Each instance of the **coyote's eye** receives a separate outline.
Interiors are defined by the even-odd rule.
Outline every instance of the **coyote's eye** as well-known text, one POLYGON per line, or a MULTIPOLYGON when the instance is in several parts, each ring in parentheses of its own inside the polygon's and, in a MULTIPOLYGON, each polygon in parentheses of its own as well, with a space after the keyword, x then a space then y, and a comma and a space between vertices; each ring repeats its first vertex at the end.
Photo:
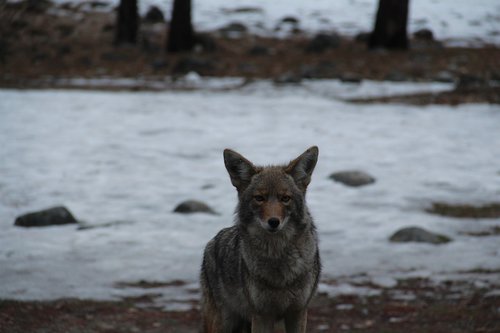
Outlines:
POLYGON ((260 203, 265 201, 265 197, 261 195, 255 195, 254 198, 255 201, 260 203))
POLYGON ((290 201, 291 197, 287 195, 283 195, 281 198, 281 201, 284 203, 288 203, 290 201))

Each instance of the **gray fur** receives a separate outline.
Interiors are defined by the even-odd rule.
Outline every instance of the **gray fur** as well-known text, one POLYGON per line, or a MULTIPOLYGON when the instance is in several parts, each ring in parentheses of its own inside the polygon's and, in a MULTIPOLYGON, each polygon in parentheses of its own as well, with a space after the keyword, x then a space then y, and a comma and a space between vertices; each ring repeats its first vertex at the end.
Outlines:
POLYGON ((222 230, 206 245, 201 271, 203 332, 221 333, 230 332, 271 332, 275 321, 284 319, 287 332, 305 332, 307 306, 317 287, 321 268, 316 229, 305 202, 305 192, 317 159, 318 151, 316 147, 312 147, 285 167, 257 167, 237 153, 228 150, 224 152, 225 162, 233 184, 237 188, 239 200, 234 226, 222 230), (272 232, 266 229, 266 221, 262 221, 262 206, 255 200, 255 193, 263 193, 267 202, 285 207, 281 216, 278 231, 272 232))

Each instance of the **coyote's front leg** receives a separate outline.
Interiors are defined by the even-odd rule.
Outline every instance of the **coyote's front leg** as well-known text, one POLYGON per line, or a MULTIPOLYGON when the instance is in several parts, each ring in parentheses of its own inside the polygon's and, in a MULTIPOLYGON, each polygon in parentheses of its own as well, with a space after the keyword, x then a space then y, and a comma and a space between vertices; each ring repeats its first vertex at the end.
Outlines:
POLYGON ((285 323, 286 333, 305 333, 306 331, 307 317, 307 309, 304 309, 304 310, 287 314, 285 318, 285 323))
POLYGON ((274 329, 274 320, 269 318, 267 318, 260 316, 254 316, 252 319, 251 329, 251 333, 272 333, 274 329))

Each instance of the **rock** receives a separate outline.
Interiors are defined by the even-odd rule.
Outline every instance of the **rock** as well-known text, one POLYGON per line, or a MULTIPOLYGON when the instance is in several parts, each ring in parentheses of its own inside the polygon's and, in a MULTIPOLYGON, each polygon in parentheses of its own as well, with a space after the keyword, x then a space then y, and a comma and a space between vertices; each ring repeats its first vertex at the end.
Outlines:
POLYGON ((78 222, 69 211, 68 209, 62 206, 59 206, 39 211, 30 213, 17 217, 14 224, 21 227, 39 227, 55 225, 74 224, 78 222))
POLYGON ((367 43, 370 37, 371 33, 369 32, 359 32, 354 38, 355 41, 359 43, 367 43))
POLYGON ((375 178, 370 175, 366 173, 361 171, 354 170, 352 171, 342 171, 331 174, 329 178, 337 182, 343 183, 343 184, 348 186, 357 187, 367 185, 375 182, 375 178))
POLYGON ((252 47, 248 52, 249 55, 258 56, 264 56, 269 55, 271 54, 271 50, 267 47, 260 45, 256 45, 252 47))
POLYGON ((392 242, 418 242, 436 244, 442 244, 450 242, 452 240, 448 237, 440 234, 430 232, 422 228, 416 227, 406 227, 395 232, 389 239, 392 242))
POLYGON ((198 213, 198 212, 202 213, 217 214, 213 209, 206 204, 202 202, 194 200, 188 200, 179 204, 174 210, 174 212, 179 213, 185 214, 198 213))
POLYGON ((445 83, 454 83, 455 81, 455 77, 451 72, 447 71, 439 71, 434 78, 435 81, 445 83))
POLYGON ((246 34, 248 30, 248 28, 243 24, 239 22, 232 22, 226 26, 219 29, 219 31, 222 36, 222 37, 229 38, 239 38, 246 34))
POLYGON ((298 18, 291 16, 287 16, 281 19, 282 24, 283 23, 298 24, 300 23, 298 22, 300 22, 298 18))
POLYGON ((205 73, 212 71, 214 68, 213 62, 207 59, 196 57, 189 56, 180 58, 173 68, 173 74, 185 74, 190 72, 205 73))
POLYGON ((306 48, 306 52, 316 53, 320 53, 325 51, 329 49, 334 49, 339 47, 341 40, 339 35, 335 33, 328 34, 324 33, 319 33, 312 39, 306 48))
POLYGON ((432 31, 429 29, 423 28, 425 29, 421 29, 414 32, 413 35, 416 39, 427 41, 432 41, 434 40, 434 36, 432 31))
POLYGON ((320 79, 336 77, 338 76, 338 72, 335 63, 327 61, 325 61, 315 65, 305 65, 301 66, 300 71, 302 77, 309 79, 320 79))
POLYGON ((217 47, 217 45, 215 39, 210 35, 206 33, 197 33, 195 36, 195 48, 205 52, 212 52, 216 51, 217 47))
POLYGON ((155 72, 167 69, 169 65, 169 63, 164 59, 156 59, 151 63, 151 67, 154 72, 155 72))
POLYGON ((143 19, 144 23, 161 23, 165 22, 164 14, 163 13, 161 9, 160 9, 156 6, 150 6, 143 19))
POLYGON ((456 83, 456 89, 467 89, 482 88, 486 88, 490 87, 490 83, 487 79, 477 76, 470 74, 463 74, 458 77, 457 85, 456 83))
POLYGON ((291 16, 287 16, 280 20, 276 26, 274 31, 279 31, 290 34, 296 34, 301 32, 299 19, 296 18, 291 16))
POLYGON ((355 74, 351 73, 343 73, 340 78, 341 82, 346 83, 351 83, 358 84, 362 82, 362 78, 359 76, 355 74))
POLYGON ((396 82, 400 82, 409 81, 409 80, 408 76, 401 72, 396 70, 394 70, 392 71, 386 75, 384 79, 387 81, 396 82))
POLYGON ((300 84, 302 80, 301 76, 295 73, 291 72, 287 72, 274 78, 273 82, 280 85, 285 84, 300 84))

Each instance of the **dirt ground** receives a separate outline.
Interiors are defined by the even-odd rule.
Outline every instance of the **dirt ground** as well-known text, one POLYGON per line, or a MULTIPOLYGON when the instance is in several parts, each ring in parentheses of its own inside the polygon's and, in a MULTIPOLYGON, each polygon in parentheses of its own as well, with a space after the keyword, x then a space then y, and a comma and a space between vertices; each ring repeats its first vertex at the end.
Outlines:
MULTIPOLYGON (((491 288, 480 287, 460 282, 431 283, 427 280, 414 279, 399 281, 398 285, 389 289, 379 289, 380 294, 373 296, 360 296, 348 295, 332 297, 321 294, 314 298, 310 307, 308 322, 308 332, 353 332, 376 333, 493 333, 500 332, 500 293, 491 292, 491 288)), ((71 299, 43 302, 27 302, 7 300, 0 300, 0 332, 5 333, 69 333, 100 332, 105 333, 120 332, 165 333, 169 332, 184 333, 198 332, 200 316, 195 303, 192 310, 178 312, 164 311, 145 296, 113 302, 105 302, 71 299)), ((283 332, 283 328, 277 325, 276 332, 283 332)))
POLYGON ((300 32, 283 39, 258 37, 242 31, 229 33, 223 30, 202 34, 196 50, 190 53, 170 54, 165 53, 167 24, 142 22, 137 45, 115 46, 114 42, 115 12, 107 12, 66 5, 50 5, 29 6, 24 3, 13 5, 0 0, 0 87, 26 88, 51 87, 54 78, 97 78, 102 77, 163 79, 168 76, 175 77, 193 71, 203 76, 258 78, 268 78, 283 82, 297 82, 304 78, 334 78, 353 83, 359 82, 364 79, 399 81, 438 81, 455 83, 457 87, 455 91, 438 94, 424 94, 391 98, 360 100, 355 102, 401 102, 418 104, 479 102, 500 103, 500 49, 492 44, 477 48, 457 47, 446 47, 436 40, 411 39, 411 50, 391 52, 382 50, 368 51, 364 42, 358 39, 337 36, 336 45, 321 51, 310 51, 312 37, 300 32))

